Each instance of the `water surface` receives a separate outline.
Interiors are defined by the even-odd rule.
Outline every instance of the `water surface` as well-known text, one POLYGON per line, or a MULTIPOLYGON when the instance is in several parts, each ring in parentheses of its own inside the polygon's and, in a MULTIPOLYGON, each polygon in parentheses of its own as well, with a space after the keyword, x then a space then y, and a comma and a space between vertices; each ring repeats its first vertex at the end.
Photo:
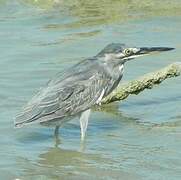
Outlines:
POLYGON ((92 112, 85 144, 80 144, 80 131, 77 119, 65 125, 61 130, 61 143, 56 147, 52 129, 36 125, 30 126, 23 129, 13 129, 13 119, 25 103, 53 76, 58 72, 67 68, 84 58, 93 56, 106 45, 111 42, 119 42, 137 46, 163 46, 176 47, 175 51, 155 55, 138 59, 127 64, 125 70, 123 81, 127 81, 180 60, 181 44, 181 5, 180 0, 166 1, 161 0, 157 1, 144 0, 144 2, 123 0, 119 1, 91 1, 25 0, 13 1, 0 0, 0 96, 1 100, 0 109, 0 179, 119 179, 147 179, 154 180, 167 179, 181 179, 181 115, 180 111, 181 101, 181 77, 167 80, 157 87, 151 90, 147 90, 136 96, 131 96, 123 102, 114 104, 100 111, 92 112))

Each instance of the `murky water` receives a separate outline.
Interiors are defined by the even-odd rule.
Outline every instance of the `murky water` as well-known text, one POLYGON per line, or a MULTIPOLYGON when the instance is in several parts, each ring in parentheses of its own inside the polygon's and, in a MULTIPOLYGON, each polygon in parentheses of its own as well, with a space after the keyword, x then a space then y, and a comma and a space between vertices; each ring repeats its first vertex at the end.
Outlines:
POLYGON ((93 112, 91 116, 85 144, 80 144, 80 132, 78 120, 71 121, 61 129, 61 143, 56 147, 52 129, 35 125, 20 129, 13 129, 13 119, 20 109, 38 90, 42 86, 56 73, 70 66, 83 58, 92 56, 110 42, 118 42, 140 46, 165 46, 176 47, 175 51, 155 55, 138 59, 127 64, 123 81, 131 80, 148 72, 156 70, 169 64, 180 60, 181 44, 181 5, 180 0, 166 1, 161 0, 157 1, 144 0, 144 2, 127 0, 117 1, 92 1, 34 0, 20 0, 14 1, 0 0, 0 97, 1 101, 0 108, 0 179, 72 179, 142 179, 157 180, 166 179, 170 180, 181 179, 181 89, 181 77, 173 78, 166 81, 154 89, 145 91, 137 96, 131 96, 120 104, 114 104, 101 111, 93 112))

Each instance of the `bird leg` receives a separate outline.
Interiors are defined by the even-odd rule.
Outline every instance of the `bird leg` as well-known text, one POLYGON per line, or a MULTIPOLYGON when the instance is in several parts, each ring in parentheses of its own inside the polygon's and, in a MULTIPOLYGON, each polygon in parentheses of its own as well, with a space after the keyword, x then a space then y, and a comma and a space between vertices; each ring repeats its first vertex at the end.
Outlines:
POLYGON ((82 113, 80 117, 80 121, 81 135, 81 140, 84 140, 86 131, 87 129, 89 117, 91 110, 92 109, 89 109, 83 112, 82 113))
POLYGON ((61 126, 56 126, 55 128, 54 135, 55 137, 59 135, 59 127, 61 126))
POLYGON ((61 126, 56 126, 55 129, 54 134, 55 140, 55 144, 56 148, 60 143, 59 134, 59 127, 61 126))

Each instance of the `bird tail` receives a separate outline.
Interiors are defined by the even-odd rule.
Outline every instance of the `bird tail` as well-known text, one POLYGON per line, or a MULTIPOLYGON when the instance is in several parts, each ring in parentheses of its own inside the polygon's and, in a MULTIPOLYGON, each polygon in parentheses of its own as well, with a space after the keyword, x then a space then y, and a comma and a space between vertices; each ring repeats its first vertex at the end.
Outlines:
POLYGON ((14 122, 14 127, 16 128, 20 128, 24 126, 25 125, 24 122, 16 122, 16 119, 14 122))
POLYGON ((16 128, 20 128, 26 125, 31 124, 35 122, 37 121, 34 121, 40 117, 38 116, 42 113, 37 113, 37 114, 33 116, 31 115, 31 111, 29 112, 25 112, 17 116, 14 121, 14 127, 16 128))

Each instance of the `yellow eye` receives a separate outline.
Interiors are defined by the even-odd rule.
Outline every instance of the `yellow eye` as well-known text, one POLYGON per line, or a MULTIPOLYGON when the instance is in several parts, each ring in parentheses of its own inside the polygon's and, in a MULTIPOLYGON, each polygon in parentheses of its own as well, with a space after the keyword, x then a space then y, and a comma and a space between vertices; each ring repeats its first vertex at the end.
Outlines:
POLYGON ((132 53, 133 52, 129 49, 125 49, 124 51, 125 55, 131 55, 132 53))

